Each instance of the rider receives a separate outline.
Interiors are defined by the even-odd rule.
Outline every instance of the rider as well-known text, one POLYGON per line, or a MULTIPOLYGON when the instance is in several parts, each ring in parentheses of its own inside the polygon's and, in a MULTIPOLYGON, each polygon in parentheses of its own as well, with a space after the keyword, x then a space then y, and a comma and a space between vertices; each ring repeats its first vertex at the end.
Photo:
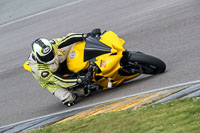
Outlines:
POLYGON ((48 40, 44 38, 39 38, 35 40, 32 44, 32 51, 28 60, 33 76, 37 79, 42 88, 45 88, 55 96, 61 100, 64 105, 71 106, 73 105, 77 97, 75 94, 73 94, 68 90, 69 88, 77 86, 77 82, 78 83, 82 81, 76 77, 70 76, 65 77, 64 74, 69 74, 73 73, 71 72, 67 69, 66 59, 69 51, 72 46, 71 44, 73 44, 80 41, 84 41, 88 36, 94 36, 97 34, 101 34, 100 29, 95 29, 91 31, 93 32, 80 34, 71 33, 61 38, 57 38, 50 40, 48 40))

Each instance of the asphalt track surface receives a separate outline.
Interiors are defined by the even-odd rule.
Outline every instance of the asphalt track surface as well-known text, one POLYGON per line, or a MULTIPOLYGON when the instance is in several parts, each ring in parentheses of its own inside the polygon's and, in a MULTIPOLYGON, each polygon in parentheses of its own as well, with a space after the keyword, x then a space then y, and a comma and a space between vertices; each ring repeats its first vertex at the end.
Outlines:
POLYGON ((19 0, 15 1, 11 0, 1 0, 0 3, 0 13, 1 11, 0 18, 0 24, 3 25, 1 24, 15 23, 15 21, 25 17, 30 16, 36 14, 40 12, 46 11, 54 8, 57 7, 64 5, 68 3, 74 3, 73 0, 55 0, 51 1, 47 0, 33 0, 35 1, 29 0, 19 0))
POLYGON ((126 41, 125 48, 129 50, 141 51, 148 54, 158 57, 165 61, 167 65, 167 69, 166 73, 154 76, 144 76, 125 85, 93 95, 82 100, 70 109, 111 99, 136 93, 176 84, 197 80, 199 80, 200 74, 200 13, 200 0, 130 0, 112 0, 108 1, 104 0, 80 0, 73 4, 67 5, 59 8, 34 15, 9 24, 0 26, 0 40, 1 44, 0 55, 0 126, 41 116, 69 109, 61 104, 60 101, 47 91, 41 88, 30 73, 23 70, 22 65, 26 60, 31 50, 30 45, 35 38, 42 37, 51 38, 60 37, 71 32, 78 32, 76 33, 88 32, 92 29, 98 27, 102 29, 111 30, 115 32, 126 41))

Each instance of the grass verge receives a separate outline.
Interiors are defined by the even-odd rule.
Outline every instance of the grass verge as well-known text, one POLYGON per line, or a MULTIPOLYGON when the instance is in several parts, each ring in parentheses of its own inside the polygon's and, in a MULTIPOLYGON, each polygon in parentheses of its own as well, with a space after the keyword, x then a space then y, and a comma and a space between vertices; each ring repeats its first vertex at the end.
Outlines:
POLYGON ((101 114, 78 120, 67 121, 63 123, 31 131, 29 133, 200 133, 200 99, 194 98, 188 98, 190 99, 177 100, 159 104, 145 106, 135 111, 128 109, 129 110, 120 111, 109 113, 101 114))

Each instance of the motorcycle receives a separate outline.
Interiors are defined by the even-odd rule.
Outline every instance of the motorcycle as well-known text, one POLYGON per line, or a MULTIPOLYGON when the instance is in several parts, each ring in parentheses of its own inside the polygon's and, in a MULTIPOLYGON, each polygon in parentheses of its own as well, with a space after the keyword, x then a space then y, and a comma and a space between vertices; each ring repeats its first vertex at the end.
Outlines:
MULTIPOLYGON (((73 44, 73 45, 69 52, 67 59, 67 66, 69 70, 75 73, 80 77, 87 77, 84 81, 80 83, 79 89, 82 88, 86 92, 91 91, 91 92, 99 90, 104 90, 115 87, 121 84, 126 81, 130 80, 139 76, 142 74, 148 74, 152 75, 159 74, 164 72, 166 68, 166 64, 161 60, 157 58, 150 55, 145 54, 141 52, 133 51, 129 51, 125 49, 123 45, 124 45, 125 41, 117 36, 114 32, 110 31, 106 31, 100 35, 94 36, 90 36, 84 41, 73 44)), ((71 88, 70 90, 74 93, 78 95, 77 88, 71 88)), ((31 71, 27 63, 24 66, 25 69, 31 71)))

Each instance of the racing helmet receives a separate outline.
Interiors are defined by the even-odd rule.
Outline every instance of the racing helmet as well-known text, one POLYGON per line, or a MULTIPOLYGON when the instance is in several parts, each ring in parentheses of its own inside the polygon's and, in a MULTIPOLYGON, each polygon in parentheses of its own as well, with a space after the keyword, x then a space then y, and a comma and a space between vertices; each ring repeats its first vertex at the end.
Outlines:
POLYGON ((52 45, 49 40, 43 38, 39 38, 35 40, 32 44, 32 52, 34 56, 39 63, 50 64, 54 63, 55 58, 54 54, 55 56, 54 50, 52 46, 52 45))

